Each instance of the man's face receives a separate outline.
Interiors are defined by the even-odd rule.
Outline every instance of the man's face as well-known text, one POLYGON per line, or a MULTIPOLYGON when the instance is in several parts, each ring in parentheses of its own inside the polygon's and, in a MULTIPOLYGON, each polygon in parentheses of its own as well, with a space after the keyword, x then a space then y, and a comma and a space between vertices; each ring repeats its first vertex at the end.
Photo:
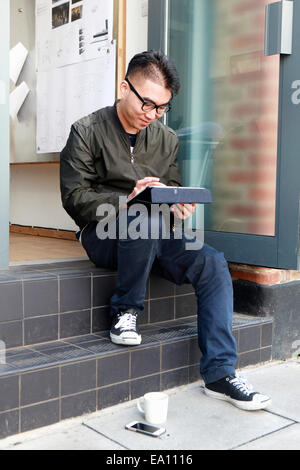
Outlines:
MULTIPOLYGON (((156 109, 147 112, 142 109, 142 102, 130 88, 129 84, 125 80, 121 84, 121 91, 122 97, 120 109, 122 123, 126 131, 130 133, 136 133, 144 129, 152 122, 161 117, 161 115, 157 113, 156 109)), ((172 96, 172 92, 160 84, 144 78, 142 75, 138 74, 131 77, 129 81, 144 101, 150 102, 156 105, 164 105, 169 102, 172 96)))

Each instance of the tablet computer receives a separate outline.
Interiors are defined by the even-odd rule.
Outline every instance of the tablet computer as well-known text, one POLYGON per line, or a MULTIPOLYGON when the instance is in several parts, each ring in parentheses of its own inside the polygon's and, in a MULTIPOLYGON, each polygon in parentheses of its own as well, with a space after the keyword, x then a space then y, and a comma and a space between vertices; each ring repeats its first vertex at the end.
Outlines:
POLYGON ((127 207, 135 203, 152 204, 163 204, 163 203, 172 205, 178 203, 193 203, 204 204, 211 203, 212 199, 210 190, 206 188, 194 187, 187 187, 167 186, 163 187, 153 186, 148 186, 142 191, 134 197, 129 201, 127 203, 127 207))

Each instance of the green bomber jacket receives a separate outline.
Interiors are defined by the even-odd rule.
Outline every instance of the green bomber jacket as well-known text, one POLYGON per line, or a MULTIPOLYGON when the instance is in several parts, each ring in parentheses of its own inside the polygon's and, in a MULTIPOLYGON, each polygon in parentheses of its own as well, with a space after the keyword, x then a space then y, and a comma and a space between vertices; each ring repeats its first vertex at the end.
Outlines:
POLYGON ((119 197, 129 195, 135 186, 136 181, 148 176, 159 177, 161 182, 169 186, 181 186, 181 180, 177 161, 178 137, 174 131, 159 121, 155 121, 137 134, 136 142, 132 154, 130 147, 130 140, 119 120, 116 105, 101 109, 79 120, 72 125, 68 140, 60 156, 60 182, 62 205, 70 216, 81 229, 89 223, 100 219, 96 214, 100 204, 110 204, 114 207, 117 215, 119 210, 119 197))

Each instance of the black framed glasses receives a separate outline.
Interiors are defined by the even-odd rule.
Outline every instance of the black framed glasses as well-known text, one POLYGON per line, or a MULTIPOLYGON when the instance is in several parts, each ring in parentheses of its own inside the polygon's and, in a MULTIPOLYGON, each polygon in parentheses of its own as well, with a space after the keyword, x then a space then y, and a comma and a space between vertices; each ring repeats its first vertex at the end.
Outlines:
POLYGON ((130 82, 128 78, 126 76, 125 80, 128 84, 130 88, 130 89, 137 97, 141 102, 142 104, 142 110, 145 112, 149 112, 155 109, 157 114, 159 115, 163 115, 165 113, 169 112, 171 108, 171 106, 170 102, 161 105, 157 105, 154 103, 150 101, 146 101, 141 97, 137 91, 130 82))

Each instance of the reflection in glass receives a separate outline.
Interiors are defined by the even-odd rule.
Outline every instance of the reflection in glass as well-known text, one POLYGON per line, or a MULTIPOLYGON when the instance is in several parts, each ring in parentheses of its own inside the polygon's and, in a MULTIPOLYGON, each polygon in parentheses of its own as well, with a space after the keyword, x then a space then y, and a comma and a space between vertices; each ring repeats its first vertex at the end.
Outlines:
POLYGON ((264 57, 264 36, 265 6, 270 0, 252 0, 248 2, 237 0, 172 0, 169 4, 169 54, 174 60, 181 76, 182 86, 179 96, 175 99, 168 117, 168 125, 175 129, 180 139, 179 162, 184 175, 184 184, 194 186, 198 185, 208 187, 212 190, 214 204, 205 207, 205 225, 208 230, 267 235, 274 235, 275 223, 277 132, 279 64, 278 56, 264 57))

